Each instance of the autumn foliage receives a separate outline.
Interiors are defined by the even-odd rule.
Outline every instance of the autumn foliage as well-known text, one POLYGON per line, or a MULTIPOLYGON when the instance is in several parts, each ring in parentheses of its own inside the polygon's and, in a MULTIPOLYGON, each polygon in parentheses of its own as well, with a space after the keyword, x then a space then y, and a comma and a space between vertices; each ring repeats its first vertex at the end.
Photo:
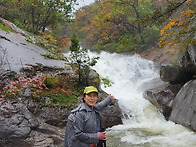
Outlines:
POLYGON ((190 0, 188 1, 187 2, 186 9, 178 14, 177 17, 170 18, 168 23, 164 26, 160 32, 161 37, 159 42, 160 46, 162 46, 166 45, 169 47, 173 46, 174 45, 178 45, 180 49, 185 51, 186 50, 186 46, 196 44, 195 33, 196 29, 195 25, 196 21, 196 3, 194 0, 190 0))
POLYGON ((127 52, 136 53, 141 52, 150 48, 150 47, 158 44, 162 46, 166 45, 171 46, 175 44, 180 45, 181 48, 184 48, 184 45, 193 44, 195 41, 194 37, 195 33, 195 1, 193 0, 151 0, 103 0, 101 1, 97 1, 93 4, 81 8, 76 12, 74 22, 71 26, 78 36, 81 41, 82 46, 94 50, 99 51, 103 50, 113 52, 127 52))
POLYGON ((124 1, 114 0, 105 0, 99 1, 92 5, 83 7, 76 12, 75 22, 73 26, 74 26, 78 36, 84 43, 85 47, 93 49, 98 51, 100 50, 104 50, 112 52, 139 52, 151 45, 155 43, 158 38, 159 30, 158 26, 154 25, 149 25, 141 21, 147 15, 152 14, 153 12, 152 4, 151 0, 147 0, 143 1, 139 0, 128 0, 124 1), (88 43, 86 46, 86 41, 88 43))
POLYGON ((37 96, 43 91, 41 90, 48 89, 44 83, 45 79, 45 76, 43 75, 41 76, 36 78, 32 78, 18 77, 18 80, 9 82, 3 89, 3 91, 1 93, 1 97, 14 97, 23 95, 26 89, 30 89, 32 94, 32 96, 36 97, 37 96))

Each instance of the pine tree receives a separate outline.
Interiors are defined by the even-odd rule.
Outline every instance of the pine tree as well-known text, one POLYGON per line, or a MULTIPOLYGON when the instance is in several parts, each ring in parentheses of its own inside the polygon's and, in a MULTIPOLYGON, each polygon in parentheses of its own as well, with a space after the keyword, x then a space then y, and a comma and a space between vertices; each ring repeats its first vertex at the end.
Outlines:
POLYGON ((74 33, 71 39, 71 44, 69 48, 71 52, 70 56, 72 68, 73 68, 77 76, 77 82, 78 86, 84 86, 88 85, 88 81, 90 70, 90 66, 94 66, 99 58, 100 57, 95 57, 91 58, 89 57, 88 52, 86 48, 81 48, 79 42, 79 41, 77 37, 74 33))

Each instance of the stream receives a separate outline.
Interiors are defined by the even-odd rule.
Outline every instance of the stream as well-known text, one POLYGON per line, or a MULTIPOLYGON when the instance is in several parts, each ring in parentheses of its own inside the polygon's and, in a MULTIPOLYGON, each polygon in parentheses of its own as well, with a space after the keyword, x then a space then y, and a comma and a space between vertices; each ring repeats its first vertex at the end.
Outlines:
POLYGON ((121 125, 114 126, 111 128, 107 128, 107 147, 196 147, 196 133, 182 126, 170 121, 166 121, 163 115, 147 100, 143 96, 143 92, 147 89, 153 85, 150 84, 152 80, 159 77, 159 71, 154 66, 153 62, 142 58, 138 55, 121 55, 116 53, 112 54, 104 52, 99 53, 101 54, 90 53, 90 57, 96 56, 100 57, 97 64, 93 67, 99 74, 101 78, 107 78, 113 83, 111 87, 105 87, 102 83, 101 88, 108 93, 114 95, 117 100, 118 98, 119 105, 122 110, 123 116, 123 124, 121 125))

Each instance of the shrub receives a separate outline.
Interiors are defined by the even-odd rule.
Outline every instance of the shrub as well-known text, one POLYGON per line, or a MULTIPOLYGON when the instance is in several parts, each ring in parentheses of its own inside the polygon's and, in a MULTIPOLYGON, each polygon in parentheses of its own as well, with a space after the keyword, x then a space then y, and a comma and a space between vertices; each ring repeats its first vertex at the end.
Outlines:
POLYGON ((44 83, 45 78, 44 74, 43 76, 41 76, 37 78, 32 78, 18 77, 18 80, 16 81, 12 81, 7 84, 3 89, 2 95, 4 96, 2 97, 14 97, 23 95, 26 89, 31 89, 32 95, 34 97, 38 97, 38 94, 42 92, 43 89, 48 89, 44 83))

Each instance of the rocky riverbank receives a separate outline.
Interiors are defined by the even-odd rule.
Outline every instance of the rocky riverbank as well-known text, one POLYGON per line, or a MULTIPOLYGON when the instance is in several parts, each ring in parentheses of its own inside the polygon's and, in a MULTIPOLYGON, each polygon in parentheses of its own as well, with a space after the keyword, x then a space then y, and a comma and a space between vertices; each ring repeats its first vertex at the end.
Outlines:
POLYGON ((196 93, 196 45, 192 45, 187 48, 187 52, 180 57, 177 61, 178 63, 179 61, 179 66, 175 66, 170 64, 166 64, 160 65, 160 78, 165 82, 161 84, 161 86, 151 89, 145 91, 144 96, 147 99, 153 104, 163 113, 166 118, 167 119, 196 131, 196 118, 195 114, 196 110, 195 104, 196 106, 196 99, 195 101, 196 93))
MULTIPOLYGON (((0 147, 8 147, 19 146, 24 147, 28 146, 32 147, 63 146, 64 133, 66 124, 67 118, 70 113, 71 109, 64 107, 51 107, 38 104, 35 99, 32 99, 31 92, 27 90, 22 96, 14 98, 0 98, 0 147)), ((19 29, 13 24, 4 20, 0 20, 9 25, 14 32, 7 32, 0 30, 0 55, 1 60, 0 79, 1 79, 0 86, 1 90, 9 81, 16 79, 14 78, 20 75, 21 76, 35 76, 46 73, 48 74, 65 76, 73 72, 70 68, 66 68, 67 63, 65 61, 46 59, 39 54, 47 53, 47 50, 30 43, 26 41, 26 38, 29 37, 28 33, 19 29)), ((120 109, 116 100, 114 103, 102 112, 105 118, 106 127, 110 127, 122 123, 120 109)), ((108 94, 100 89, 99 82, 88 81, 99 89, 100 93, 100 100, 105 98, 108 94)), ((41 99, 42 103, 46 103, 50 100, 46 97, 41 99)), ((98 76, 97 73, 92 71, 90 74, 91 77, 98 76)), ((79 97, 79 102, 70 107, 75 107, 81 103, 81 97, 79 97)))

